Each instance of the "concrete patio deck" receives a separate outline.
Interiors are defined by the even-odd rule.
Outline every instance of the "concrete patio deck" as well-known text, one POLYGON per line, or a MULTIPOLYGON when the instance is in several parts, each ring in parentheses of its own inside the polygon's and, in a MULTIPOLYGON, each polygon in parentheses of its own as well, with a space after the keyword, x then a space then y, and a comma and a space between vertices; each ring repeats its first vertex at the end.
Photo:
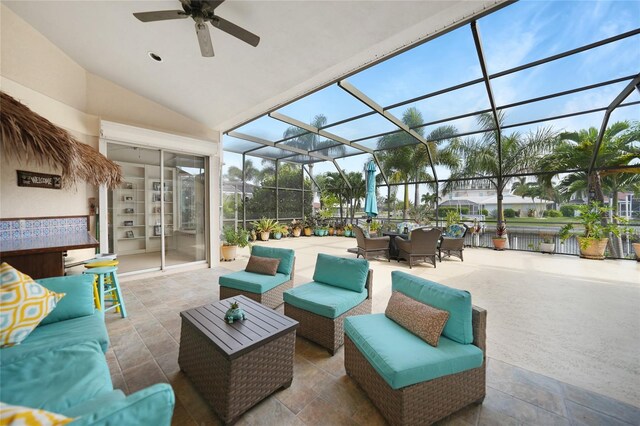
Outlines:
MULTIPOLYGON (((488 396, 481 407, 472 407, 446 420, 444 424, 640 424, 640 319, 637 308, 640 304, 640 263, 628 261, 590 261, 568 256, 480 249, 465 249, 465 262, 445 259, 434 268, 429 265, 419 265, 410 270, 406 263, 371 260, 374 273, 374 312, 383 312, 390 295, 390 272, 397 269, 471 292, 474 303, 488 310, 488 396)), ((174 424, 214 424, 219 421, 176 366, 180 329, 179 311, 218 299, 217 277, 231 270, 243 270, 250 252, 245 248, 234 262, 223 263, 222 268, 185 272, 144 279, 129 278, 123 282, 129 317, 124 320, 113 314, 108 315, 107 323, 113 347, 107 354, 115 384, 129 393, 157 381, 170 382, 176 391, 177 401, 174 424)), ((278 392, 245 415, 240 424, 382 424, 380 415, 356 385, 344 374, 342 349, 333 358, 318 346, 297 338, 294 384, 290 389, 278 392)), ((354 257, 345 250, 355 246, 355 240, 342 237, 303 237, 256 243, 296 250, 296 286, 311 279, 318 252, 354 257)))

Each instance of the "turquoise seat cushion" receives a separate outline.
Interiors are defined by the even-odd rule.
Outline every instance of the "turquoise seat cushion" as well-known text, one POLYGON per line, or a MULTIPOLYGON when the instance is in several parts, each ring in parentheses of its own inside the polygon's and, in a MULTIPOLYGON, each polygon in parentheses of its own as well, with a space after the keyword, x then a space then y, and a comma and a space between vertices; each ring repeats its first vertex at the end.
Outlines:
POLYGON ((121 401, 126 398, 125 394, 119 389, 114 389, 113 391, 101 394, 92 399, 80 403, 69 408, 63 412, 59 413, 67 417, 79 417, 93 412, 107 405, 121 401))
POLYGON ((431 346, 415 335, 382 314, 346 317, 344 325, 345 333, 367 360, 387 383, 394 389, 398 389, 426 381, 480 367, 483 363, 483 352, 476 346, 469 344, 461 344, 442 336, 437 347, 431 346))
POLYGON ((450 315, 442 334, 446 337, 461 344, 471 344, 473 340, 472 317, 472 304, 470 292, 452 288, 399 271, 392 271, 392 291, 399 291, 412 298, 440 309, 448 311, 450 315))
POLYGON ((257 256, 280 259, 280 263, 276 272, 286 275, 291 275, 293 267, 295 254, 294 250, 290 249, 277 248, 254 245, 251 250, 251 254, 257 256))
POLYGON ((93 287, 94 275, 76 275, 42 279, 36 281, 51 291, 59 293, 65 293, 65 296, 58 302, 56 307, 40 324, 40 326, 60 321, 78 317, 92 315, 95 311, 93 295, 93 287))
POLYGON ((283 292, 283 297, 284 301, 289 304, 298 308, 329 318, 336 318, 361 303, 367 298, 367 294, 366 290, 359 292, 349 290, 318 282, 311 282, 283 292))
POLYGON ((357 259, 343 258, 320 253, 317 257, 313 280, 319 282, 342 288, 360 293, 364 290, 369 269, 369 262, 365 259, 357 259))
POLYGON ((219 284, 222 286, 239 290, 260 294, 264 293, 289 280, 290 276, 278 272, 275 276, 259 274, 245 271, 240 271, 219 277, 219 284))
POLYGON ((100 345, 96 341, 91 341, 32 354, 27 358, 0 367, 0 381, 2 385, 0 392, 0 400, 9 404, 25 406, 61 413, 73 406, 105 393, 111 392, 113 388, 108 367, 100 345))
POLYGON ((55 349, 84 342, 97 342, 102 352, 106 352, 109 344, 109 340, 102 312, 97 310, 93 315, 81 317, 37 327, 20 345, 0 349, 0 364, 3 369, 5 365, 55 349))
POLYGON ((125 397, 110 397, 106 399, 98 398, 104 402, 101 406, 91 403, 77 407, 62 413, 69 416, 79 416, 69 425, 78 426, 148 425, 159 426, 170 426, 172 418, 175 401, 174 393, 170 385, 165 383, 159 383, 146 388, 125 397))

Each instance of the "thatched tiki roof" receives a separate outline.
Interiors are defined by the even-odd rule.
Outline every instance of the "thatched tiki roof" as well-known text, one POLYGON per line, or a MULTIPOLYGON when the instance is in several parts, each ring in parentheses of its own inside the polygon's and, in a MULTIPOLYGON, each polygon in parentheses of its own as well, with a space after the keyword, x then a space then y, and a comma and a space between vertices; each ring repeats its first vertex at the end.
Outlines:
POLYGON ((55 168, 61 168, 62 181, 64 186, 72 186, 79 180, 98 186, 103 184, 110 188, 118 186, 122 180, 122 173, 119 166, 91 147, 78 141, 65 130, 55 125, 48 120, 32 111, 26 106, 0 90, 0 141, 3 152, 7 157, 12 157, 20 161, 42 165, 46 163, 55 168))

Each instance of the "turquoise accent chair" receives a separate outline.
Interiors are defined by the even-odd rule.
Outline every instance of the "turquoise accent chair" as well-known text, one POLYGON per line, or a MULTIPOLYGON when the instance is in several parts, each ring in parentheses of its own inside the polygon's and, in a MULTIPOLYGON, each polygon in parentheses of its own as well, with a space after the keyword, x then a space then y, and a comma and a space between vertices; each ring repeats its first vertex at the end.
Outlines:
POLYGON ((337 349, 344 344, 344 319, 350 316, 371 313, 372 303, 372 281, 373 271, 369 269, 369 262, 365 259, 350 259, 337 257, 325 254, 318 254, 313 281, 286 291, 283 296, 285 304, 284 309, 285 315, 300 322, 296 333, 326 348, 333 355, 337 349))
POLYGON ((41 409, 74 418, 70 424, 79 426, 92 425, 151 425, 170 426, 175 400, 171 386, 163 383, 154 385, 127 396, 121 391, 113 388, 105 355, 109 342, 103 312, 95 309, 93 294, 93 275, 75 275, 37 280, 43 286, 53 291, 67 294, 58 302, 56 307, 20 345, 0 349, 0 400, 8 404, 41 409))
POLYGON ((471 304, 471 296, 468 292, 451 288, 398 271, 392 271, 392 290, 400 292, 414 299, 449 312, 450 316, 444 328, 437 347, 432 346, 383 314, 365 315, 345 318, 345 368, 348 375, 356 381, 391 425, 432 424, 472 403, 482 404, 486 391, 485 375, 486 369, 486 311, 471 304))
POLYGON ((271 308, 275 308, 283 303, 283 293, 287 290, 293 287, 295 268, 295 254, 294 250, 289 249, 266 247, 257 245, 252 247, 251 254, 257 256, 281 259, 275 276, 265 275, 244 271, 239 271, 219 277, 220 293, 220 300, 242 295, 271 308))

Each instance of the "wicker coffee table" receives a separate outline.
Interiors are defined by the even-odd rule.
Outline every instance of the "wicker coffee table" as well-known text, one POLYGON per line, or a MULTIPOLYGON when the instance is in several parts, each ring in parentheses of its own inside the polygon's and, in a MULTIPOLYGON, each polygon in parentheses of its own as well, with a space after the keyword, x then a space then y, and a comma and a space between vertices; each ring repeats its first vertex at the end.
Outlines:
POLYGON ((178 365, 226 424, 234 423, 243 413, 278 389, 289 387, 292 381, 295 349, 295 331, 299 323, 244 296, 241 295, 200 307, 181 312, 182 323, 178 365), (245 320, 227 324, 223 318, 232 301, 237 301, 246 314, 245 320))

